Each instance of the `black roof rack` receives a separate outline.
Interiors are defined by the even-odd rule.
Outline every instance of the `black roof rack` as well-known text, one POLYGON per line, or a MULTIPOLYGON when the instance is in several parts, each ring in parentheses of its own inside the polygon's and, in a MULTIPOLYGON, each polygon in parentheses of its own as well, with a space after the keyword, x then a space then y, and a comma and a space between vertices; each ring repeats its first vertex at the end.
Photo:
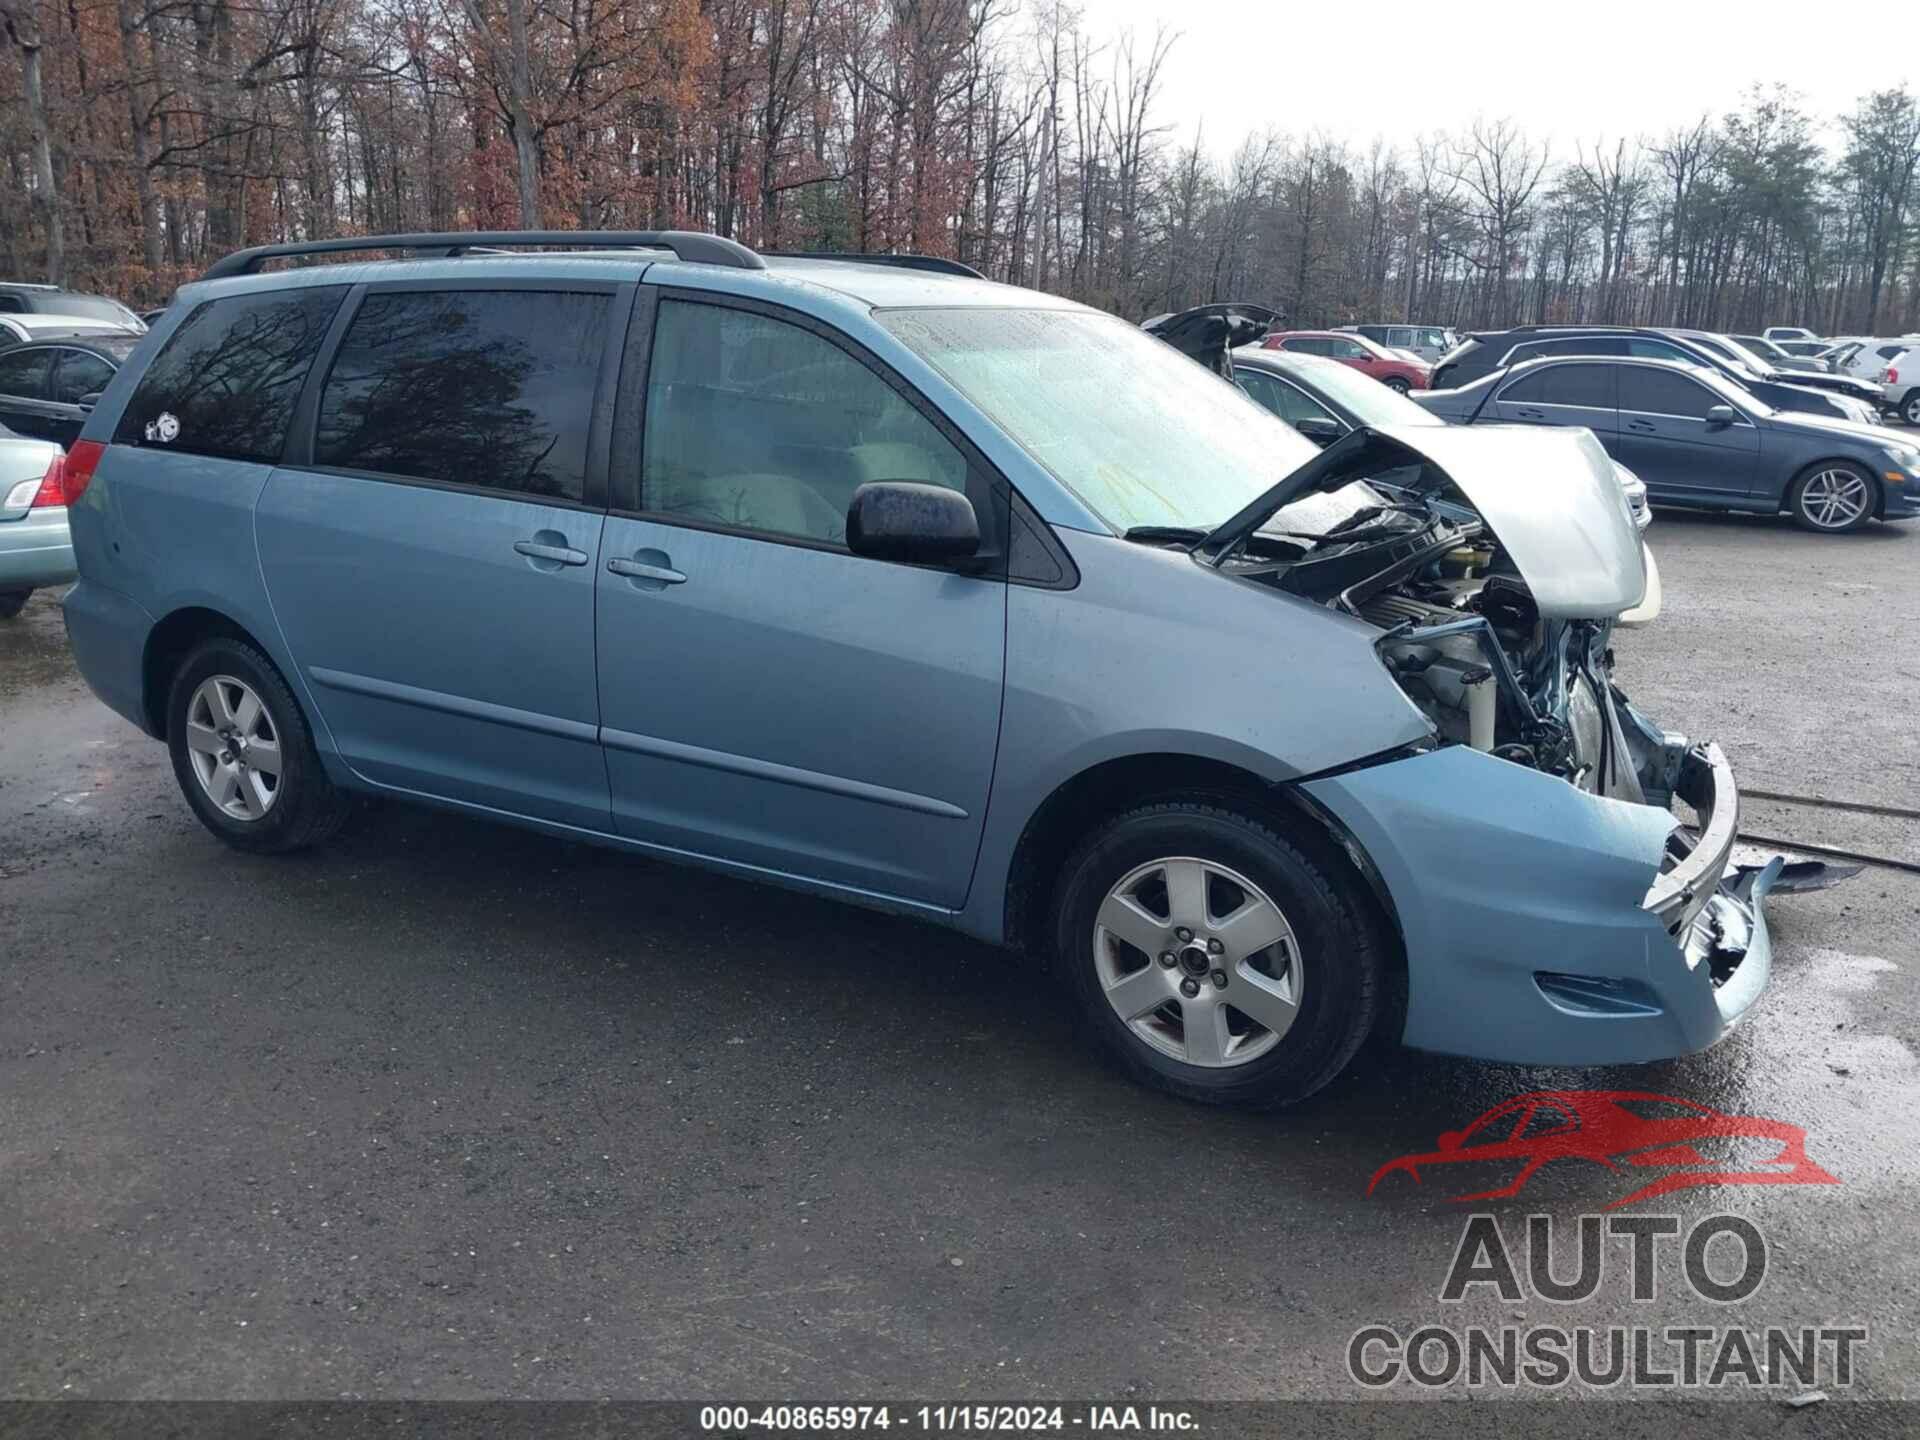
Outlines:
POLYGON ((771 258, 838 261, 870 264, 983 279, 987 278, 982 272, 959 261, 936 256, 908 253, 870 253, 783 250, 761 252, 771 258))
POLYGON ((711 234, 680 231, 537 231, 422 233, 330 239, 260 246, 234 252, 215 261, 203 274, 203 280, 255 273, 269 259, 388 250, 411 250, 449 258, 467 253, 499 253, 503 247, 540 246, 569 246, 583 248, 642 248, 670 250, 679 260, 748 269, 765 269, 764 263, 754 251, 732 240, 711 234))

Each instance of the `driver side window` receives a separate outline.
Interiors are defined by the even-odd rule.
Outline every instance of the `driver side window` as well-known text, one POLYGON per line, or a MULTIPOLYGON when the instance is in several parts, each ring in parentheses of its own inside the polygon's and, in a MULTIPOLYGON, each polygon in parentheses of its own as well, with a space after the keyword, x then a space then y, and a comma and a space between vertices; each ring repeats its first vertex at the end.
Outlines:
POLYGON ((966 458, 912 405, 856 357, 801 326, 750 311, 679 300, 664 300, 659 308, 649 369, 640 496, 642 510, 662 517, 820 543, 844 545, 847 510, 856 487, 871 481, 906 481, 967 490, 966 458))

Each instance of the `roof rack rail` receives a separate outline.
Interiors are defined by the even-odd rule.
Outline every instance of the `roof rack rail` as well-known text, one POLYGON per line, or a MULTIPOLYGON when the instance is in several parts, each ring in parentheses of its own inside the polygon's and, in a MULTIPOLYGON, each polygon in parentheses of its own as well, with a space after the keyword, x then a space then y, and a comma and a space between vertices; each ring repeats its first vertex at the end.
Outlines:
POLYGON ((910 253, 867 253, 820 251, 782 250, 760 252, 772 258, 854 262, 962 276, 979 279, 987 278, 982 272, 962 262, 942 257, 910 253))
POLYGON ((755 252, 733 240, 710 234, 680 231, 531 231, 421 233, 341 238, 259 246, 233 252, 213 262, 202 275, 204 280, 256 273, 269 259, 388 250, 411 250, 450 258, 471 252, 498 253, 502 247, 541 246, 570 246, 584 248, 642 248, 670 250, 679 260, 745 269, 765 269, 764 263, 755 252))

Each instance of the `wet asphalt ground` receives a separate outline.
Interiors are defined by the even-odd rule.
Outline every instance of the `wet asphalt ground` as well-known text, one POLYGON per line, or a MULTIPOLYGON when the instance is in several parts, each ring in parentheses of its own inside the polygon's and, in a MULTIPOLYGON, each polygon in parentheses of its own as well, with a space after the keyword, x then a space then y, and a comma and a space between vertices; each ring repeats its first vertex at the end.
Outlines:
MULTIPOLYGON (((1750 1021, 1711 1053, 1603 1073, 1503 1068, 1380 1048, 1305 1108, 1272 1117, 1208 1112, 1131 1088, 1078 1043, 1050 986, 1022 962, 916 924, 395 805, 366 811, 324 852, 276 861, 231 854, 200 829, 177 794, 164 752, 96 702, 69 666, 57 604, 44 593, 0 635, 0 1389, 10 1397, 1354 1398, 1346 1344, 1361 1325, 1868 1325, 1855 1382, 1834 1397, 1920 1398, 1920 1066, 1920 876, 1872 868, 1839 889, 1774 899, 1775 980, 1750 1021), (1808 1153, 1839 1185, 1699 1188, 1635 1207, 1637 1213, 1747 1216, 1769 1243, 1765 1284, 1733 1308, 1693 1298, 1669 1256, 1656 1301, 1634 1302, 1619 1264, 1585 1303, 1437 1298, 1466 1215, 1438 1182, 1365 1193, 1373 1170, 1523 1090, 1563 1087, 1651 1090, 1805 1127, 1808 1153)), ((1624 688, 1666 724, 1723 742, 1745 787, 1919 809, 1919 525, 1822 540, 1773 522, 1660 514, 1651 535, 1666 580, 1666 617, 1618 642, 1624 688)), ((1920 861, 1912 821, 1753 802, 1749 828, 1920 861)), ((1581 1165, 1542 1171, 1519 1200, 1490 1206, 1517 1240, 1529 1211, 1568 1221, 1624 1196, 1641 1178, 1581 1165)), ((1731 1387, 1775 1402, 1802 1386, 1731 1387)))

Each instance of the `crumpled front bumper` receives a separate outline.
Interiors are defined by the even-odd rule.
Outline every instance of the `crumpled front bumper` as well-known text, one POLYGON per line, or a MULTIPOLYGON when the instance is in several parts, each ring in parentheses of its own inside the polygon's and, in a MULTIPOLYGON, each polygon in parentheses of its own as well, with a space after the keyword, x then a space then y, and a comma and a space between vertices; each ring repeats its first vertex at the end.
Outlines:
POLYGON ((1405 940, 1409 975, 1405 1041, 1415 1047, 1503 1062, 1576 1065, 1646 1062, 1697 1051, 1718 1041, 1757 999, 1767 980, 1772 955, 1761 903, 1781 871, 1778 859, 1758 871, 1729 872, 1740 803, 1730 767, 1716 745, 1688 750, 1674 789, 1701 817, 1696 839, 1662 808, 1592 795, 1552 776, 1459 745, 1308 782, 1303 788, 1351 834, 1386 890, 1405 940))

